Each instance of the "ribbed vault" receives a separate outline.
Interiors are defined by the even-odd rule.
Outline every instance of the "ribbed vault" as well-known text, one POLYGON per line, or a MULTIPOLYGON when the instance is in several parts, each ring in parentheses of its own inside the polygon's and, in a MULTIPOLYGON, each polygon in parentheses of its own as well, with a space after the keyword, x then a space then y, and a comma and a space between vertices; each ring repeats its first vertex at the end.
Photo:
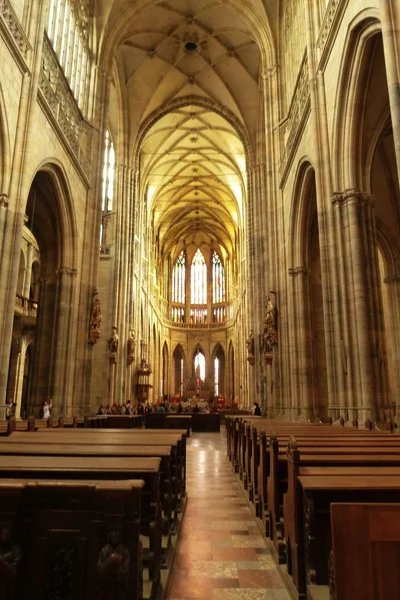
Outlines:
POLYGON ((123 25, 117 11, 109 16, 109 21, 118 23, 119 36, 114 55, 117 77, 118 94, 111 94, 110 116, 117 131, 116 106, 118 101, 124 113, 123 125, 118 127, 123 134, 130 159, 140 171, 140 193, 147 206, 147 214, 163 256, 176 255, 182 247, 207 245, 219 250, 222 256, 232 256, 234 248, 238 248, 239 232, 244 227, 247 185, 246 170, 249 166, 246 161, 255 145, 261 100, 260 75, 262 64, 262 54, 259 47, 260 32, 250 21, 261 23, 262 3, 255 1, 246 9, 251 18, 246 18, 230 2, 203 0, 169 0, 156 3, 133 4, 134 17, 129 18, 125 5, 120 4, 121 13, 127 16, 123 25), (182 101, 188 98, 197 99, 191 103, 182 101), (153 114, 160 117, 151 122, 153 114))

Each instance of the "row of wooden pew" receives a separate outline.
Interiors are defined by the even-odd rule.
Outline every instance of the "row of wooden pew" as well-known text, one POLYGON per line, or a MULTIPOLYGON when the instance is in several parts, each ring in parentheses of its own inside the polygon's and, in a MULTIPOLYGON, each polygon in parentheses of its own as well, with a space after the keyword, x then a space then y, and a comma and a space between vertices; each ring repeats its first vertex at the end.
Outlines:
POLYGON ((130 598, 134 600, 158 597, 165 585, 186 500, 186 430, 167 431, 76 428, 46 428, 28 431, 15 431, 0 440, 0 568, 3 549, 7 550, 1 541, 4 536, 9 538, 8 553, 15 546, 18 565, 9 570, 6 577, 0 577, 0 598, 70 598, 86 600, 98 598, 130 598))
POLYGON ((228 457, 240 478, 266 535, 270 540, 292 595, 298 599, 365 600, 390 600, 399 593, 400 575, 394 566, 400 557, 400 525, 396 522, 400 509, 400 437, 390 432, 377 432, 368 425, 366 430, 318 424, 314 425, 268 420, 257 417, 231 417, 226 419, 228 457))

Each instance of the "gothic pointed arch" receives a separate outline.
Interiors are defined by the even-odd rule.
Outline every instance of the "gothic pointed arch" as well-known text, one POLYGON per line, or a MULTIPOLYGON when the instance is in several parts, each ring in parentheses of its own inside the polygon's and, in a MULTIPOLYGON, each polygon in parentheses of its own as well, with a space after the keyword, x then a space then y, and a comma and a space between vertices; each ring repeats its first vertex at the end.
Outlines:
POLYGON ((181 344, 178 343, 175 347, 173 353, 173 395, 178 397, 182 397, 184 393, 185 373, 186 362, 185 359, 185 354, 181 344))
POLYGON ((365 101, 365 88, 368 83, 369 71, 375 50, 377 39, 381 32, 381 25, 378 11, 374 9, 366 9, 357 16, 348 29, 340 69, 341 76, 337 87, 336 108, 334 116, 332 163, 333 180, 335 188, 339 190, 354 188, 364 190, 365 176, 363 169, 362 143, 360 145, 360 132, 362 132, 366 106, 365 101))
POLYGON ((37 317, 35 325, 35 342, 32 357, 32 369, 33 379, 30 383, 30 411, 37 414, 42 401, 53 398, 54 414, 65 414, 72 408, 73 400, 72 378, 67 384, 63 373, 65 366, 69 359, 70 348, 74 347, 78 335, 76 306, 73 301, 78 273, 77 226, 73 199, 68 182, 61 165, 53 162, 43 164, 36 172, 31 185, 26 204, 26 226, 37 243, 40 256, 40 267, 39 290, 35 292, 37 296, 37 317), (66 346, 64 339, 68 339, 70 343, 66 346))

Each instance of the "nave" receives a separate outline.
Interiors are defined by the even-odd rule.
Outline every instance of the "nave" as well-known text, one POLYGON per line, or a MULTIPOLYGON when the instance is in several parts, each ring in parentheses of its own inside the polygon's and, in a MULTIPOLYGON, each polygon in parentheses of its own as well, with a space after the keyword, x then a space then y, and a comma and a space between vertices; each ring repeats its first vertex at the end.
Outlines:
POLYGON ((289 600, 289 596, 276 567, 266 540, 261 534, 246 498, 227 458, 225 432, 219 433, 194 433, 187 441, 187 483, 188 499, 178 547, 170 579, 166 600, 289 600))

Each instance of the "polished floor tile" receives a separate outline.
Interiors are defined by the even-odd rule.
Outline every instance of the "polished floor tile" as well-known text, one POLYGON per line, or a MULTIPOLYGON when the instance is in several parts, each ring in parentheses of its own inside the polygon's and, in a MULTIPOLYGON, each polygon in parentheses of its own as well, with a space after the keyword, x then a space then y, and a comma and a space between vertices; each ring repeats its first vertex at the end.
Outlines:
POLYGON ((261 534, 226 455, 226 444, 224 432, 212 434, 193 434, 187 444, 187 478, 188 500, 179 542, 166 600, 289 600, 289 596, 274 563, 265 539, 261 534))

